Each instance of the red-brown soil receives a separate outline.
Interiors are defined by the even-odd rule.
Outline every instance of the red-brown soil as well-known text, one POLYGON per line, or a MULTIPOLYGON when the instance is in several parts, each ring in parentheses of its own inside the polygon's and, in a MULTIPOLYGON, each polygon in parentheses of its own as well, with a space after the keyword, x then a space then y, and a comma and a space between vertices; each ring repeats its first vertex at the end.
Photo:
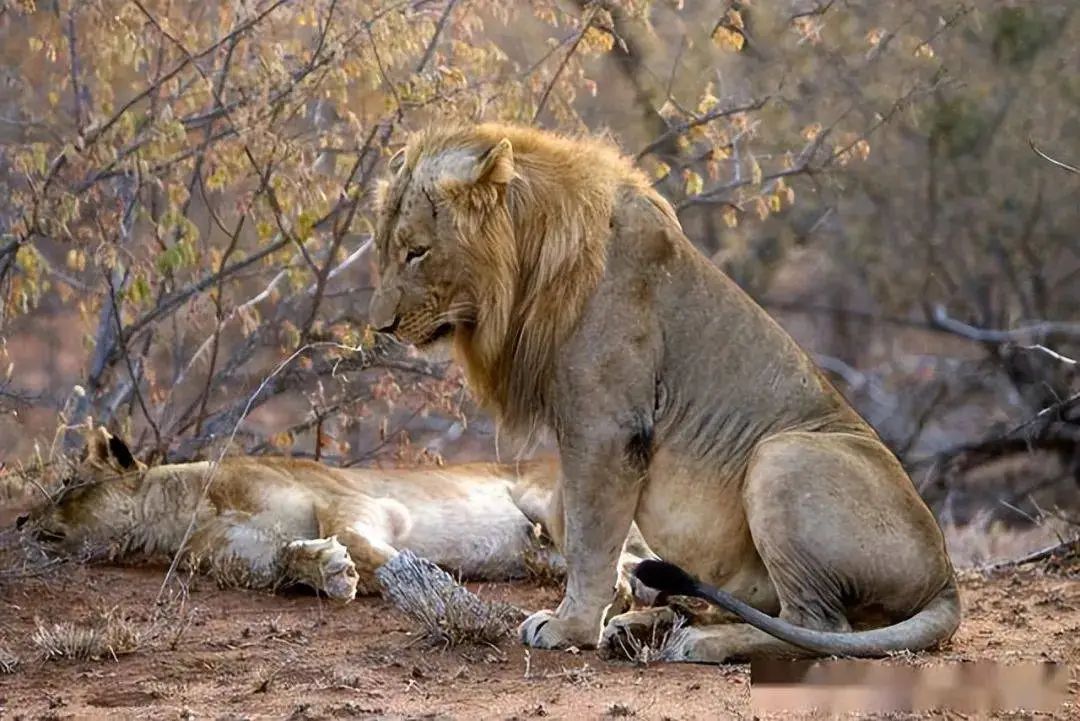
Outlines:
MULTIPOLYGON (((749 719, 749 666, 636 665, 601 660, 595 653, 528 652, 509 639, 497 647, 438 649, 419 642, 411 623, 377 597, 337 607, 300 593, 280 595, 217 588, 205 579, 191 580, 183 611, 174 608, 158 636, 131 654, 95 661, 40 661, 32 642, 36 618, 45 622, 74 621, 113 607, 145 617, 152 613, 163 575, 162 570, 71 565, 48 578, 21 580, 0 589, 0 646, 23 659, 15 674, 0 675, 0 718, 219 719, 261 718, 594 719, 627 716, 643 719, 749 719)), ((964 574, 963 587, 967 616, 955 639, 939 652, 892 662, 930 664, 973 659, 1056 661, 1070 665, 1069 699, 1053 714, 1002 714, 1003 718, 1080 719, 1080 584, 1075 577, 1030 568, 992 577, 964 574)), ((560 591, 524 583, 483 585, 480 593, 532 609, 557 603, 560 591)), ((941 713, 938 718, 973 718, 941 713)), ((888 718, 928 718, 927 714, 888 718)))

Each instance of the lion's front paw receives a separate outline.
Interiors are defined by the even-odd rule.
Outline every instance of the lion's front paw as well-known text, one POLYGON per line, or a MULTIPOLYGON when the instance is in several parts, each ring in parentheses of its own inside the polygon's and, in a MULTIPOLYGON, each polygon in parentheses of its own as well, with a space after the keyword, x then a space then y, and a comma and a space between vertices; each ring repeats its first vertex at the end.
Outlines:
POLYGON ((621 658, 637 659, 642 655, 643 649, 650 649, 655 653, 664 646, 673 626, 675 615, 671 608, 665 606, 625 613, 614 617, 605 626, 600 636, 599 651, 604 658, 621 658))
POLYGON ((359 578, 355 565, 350 557, 347 549, 334 537, 322 539, 297 540, 290 543, 287 548, 289 559, 290 574, 298 581, 311 586, 335 601, 348 602, 355 598, 359 578))
POLYGON ((575 619, 558 617, 554 611, 541 610, 528 617, 519 628, 519 637, 522 643, 531 647, 543 649, 591 648, 596 645, 598 633, 598 625, 590 623, 584 623, 575 619))

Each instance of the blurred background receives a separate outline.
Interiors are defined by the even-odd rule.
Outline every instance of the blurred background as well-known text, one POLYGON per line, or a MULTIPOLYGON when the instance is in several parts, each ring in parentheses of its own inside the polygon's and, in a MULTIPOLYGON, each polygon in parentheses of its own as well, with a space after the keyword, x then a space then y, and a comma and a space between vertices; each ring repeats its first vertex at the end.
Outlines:
POLYGON ((689 238, 789 329, 882 435, 947 527, 959 562, 978 562, 1077 531, 1080 509, 1080 173, 1080 6, 1073 0, 881 3, 872 0, 584 1, 509 3, 493 0, 239 0, 205 4, 183 0, 5 0, 0 11, 0 499, 9 500, 52 483, 81 444, 78 428, 92 419, 122 434, 146 462, 214 457, 224 452, 285 453, 351 465, 422 463, 513 456, 522 451, 473 406, 459 369, 374 336, 365 319, 372 280, 370 190, 409 131, 434 122, 512 120, 570 132, 609 132, 675 205, 689 238))

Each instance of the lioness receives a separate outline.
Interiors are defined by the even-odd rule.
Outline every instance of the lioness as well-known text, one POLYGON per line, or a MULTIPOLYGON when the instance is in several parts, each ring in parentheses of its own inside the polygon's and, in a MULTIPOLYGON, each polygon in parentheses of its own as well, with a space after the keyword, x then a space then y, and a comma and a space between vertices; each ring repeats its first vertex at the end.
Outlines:
MULTIPOLYGON (((177 553, 194 514, 196 524, 182 554, 186 566, 210 572, 227 583, 253 588, 271 588, 292 584, 305 584, 340 602, 378 589, 374 571, 400 550, 407 549, 465 577, 481 580, 502 580, 526 575, 528 562, 560 569, 564 564, 556 550, 538 545, 535 524, 545 524, 558 469, 552 459, 511 464, 475 463, 423 469, 338 469, 313 461, 275 457, 227 457, 207 485, 208 461, 147 467, 136 461, 123 441, 99 426, 89 433, 82 463, 57 494, 20 521, 41 536, 74 549, 89 545, 113 545, 115 557, 177 553)), ((634 539, 628 540, 626 570, 651 553, 634 539)), ((629 586, 623 577, 620 604, 629 604, 629 586)))
POLYGON ((714 662, 757 655, 810 653, 870 656, 929 647, 952 636, 961 618, 957 587, 939 526, 895 457, 785 331, 687 240, 672 208, 616 148, 604 139, 563 137, 523 126, 486 124, 462 127, 435 127, 411 136, 379 193, 375 242, 380 283, 369 308, 374 326, 421 347, 450 336, 474 393, 513 430, 549 426, 558 441, 562 474, 552 516, 565 522, 561 543, 568 565, 567 593, 556 611, 537 611, 519 628, 522 641, 538 648, 616 644, 622 635, 671 618, 667 608, 617 616, 601 631, 602 609, 609 598, 622 539, 634 519, 652 550, 722 591, 743 622, 687 628, 680 656, 687 661, 714 662))

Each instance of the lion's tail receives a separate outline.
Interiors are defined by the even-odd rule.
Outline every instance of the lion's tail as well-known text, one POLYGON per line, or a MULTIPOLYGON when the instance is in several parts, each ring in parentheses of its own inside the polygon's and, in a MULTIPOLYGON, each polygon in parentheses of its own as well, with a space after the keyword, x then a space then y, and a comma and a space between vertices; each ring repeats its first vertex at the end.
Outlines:
POLYGON ((767 615, 724 591, 696 580, 680 568, 667 562, 647 560, 639 564, 634 574, 645 586, 673 595, 683 595, 703 598, 736 615, 749 624, 785 642, 824 655, 859 657, 880 657, 896 652, 926 649, 950 638, 960 624, 961 609, 955 576, 915 615, 903 621, 883 628, 850 632, 826 632, 799 627, 779 618, 767 615))

